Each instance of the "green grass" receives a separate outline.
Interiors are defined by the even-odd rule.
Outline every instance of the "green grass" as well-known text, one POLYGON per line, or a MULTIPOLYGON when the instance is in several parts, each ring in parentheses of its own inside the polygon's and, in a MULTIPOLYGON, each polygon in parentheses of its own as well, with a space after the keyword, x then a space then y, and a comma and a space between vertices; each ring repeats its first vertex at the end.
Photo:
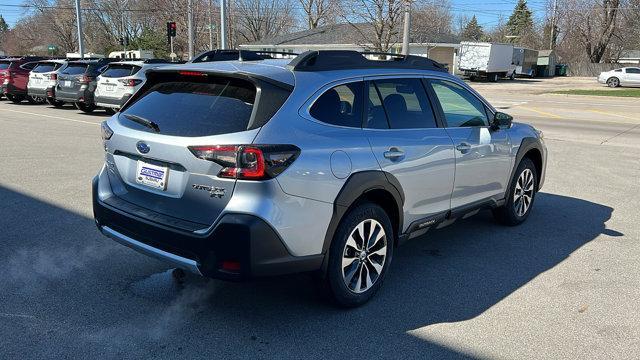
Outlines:
POLYGON ((622 89, 610 89, 588 90, 574 89, 554 91, 550 93, 557 94, 580 95, 602 96, 619 97, 640 97, 640 88, 626 88, 622 89))

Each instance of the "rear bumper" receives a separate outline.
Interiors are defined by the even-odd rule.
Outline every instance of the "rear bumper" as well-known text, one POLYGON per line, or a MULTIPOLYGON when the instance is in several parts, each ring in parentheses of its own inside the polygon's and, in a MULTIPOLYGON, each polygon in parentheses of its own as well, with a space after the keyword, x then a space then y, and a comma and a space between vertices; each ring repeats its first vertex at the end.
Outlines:
POLYGON ((114 98, 103 96, 95 96, 94 99, 96 105, 102 107, 117 109, 121 108, 121 107, 131 96, 130 94, 126 94, 121 98, 114 98))
POLYGON ((320 270, 324 255, 300 256, 291 256, 276 231, 262 219, 254 215, 235 213, 226 213, 207 231, 196 230, 200 225, 153 212, 124 201, 110 194, 109 184, 100 184, 102 177, 98 176, 93 179, 93 209, 96 225, 103 234, 142 253, 161 259, 173 265, 204 276, 228 280, 242 280, 259 277, 320 270))
POLYGON ((81 90, 76 90, 66 91, 59 87, 55 87, 55 99, 60 101, 69 102, 80 102, 88 104, 94 104, 94 99, 93 92, 87 89, 81 90))
POLYGON ((28 90, 27 92, 29 96, 40 97, 47 97, 47 88, 28 88, 28 90))
POLYGON ((21 89, 10 83, 2 85, 1 92, 2 94, 19 95, 27 95, 27 93, 26 89, 21 89))

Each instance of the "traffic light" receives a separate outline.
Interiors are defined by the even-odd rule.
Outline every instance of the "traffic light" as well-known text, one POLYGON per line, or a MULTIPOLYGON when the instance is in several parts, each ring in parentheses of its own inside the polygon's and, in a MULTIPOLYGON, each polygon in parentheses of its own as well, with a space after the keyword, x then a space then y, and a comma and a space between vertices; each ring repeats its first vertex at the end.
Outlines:
POLYGON ((167 22, 167 36, 170 37, 175 37, 176 35, 176 23, 174 22, 167 22))

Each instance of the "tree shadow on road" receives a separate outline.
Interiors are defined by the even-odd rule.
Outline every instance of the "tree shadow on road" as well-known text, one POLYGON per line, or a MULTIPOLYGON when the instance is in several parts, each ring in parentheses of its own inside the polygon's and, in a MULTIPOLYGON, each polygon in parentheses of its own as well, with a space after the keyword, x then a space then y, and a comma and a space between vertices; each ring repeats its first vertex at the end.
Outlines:
MULTIPOLYGON (((132 354, 152 354, 144 347, 170 343, 169 348, 176 352, 179 343, 181 353, 214 354, 219 357, 342 358, 362 357, 389 358, 464 358, 473 356, 448 347, 412 336, 407 332, 433 324, 463 321, 480 315, 542 273, 556 266, 578 249, 603 233, 616 236, 623 235, 605 226, 612 213, 612 208, 584 200, 546 193, 538 194, 534 210, 527 222, 517 227, 504 227, 495 224, 487 212, 440 230, 433 231, 398 248, 384 285, 372 301, 361 308, 346 310, 333 308, 318 298, 310 276, 303 274, 244 283, 230 283, 188 276, 181 288, 174 287, 164 264, 138 254, 99 235, 91 219, 1 187, 0 196, 5 205, 1 213, 4 231, 2 263, 25 268, 11 271, 34 271, 28 255, 16 263, 16 253, 34 251, 54 255, 45 265, 73 259, 75 254, 88 257, 89 261, 81 261, 52 277, 36 276, 34 283, 47 281, 56 285, 40 287, 40 294, 34 296, 32 291, 19 290, 0 295, 2 302, 21 302, 26 296, 42 300, 34 307, 53 308, 53 317, 66 319, 67 326, 94 329, 78 338, 68 339, 62 335, 57 341, 65 342, 65 348, 97 355, 109 348, 132 354), (46 227, 51 227, 58 235, 52 243, 46 227), (78 316, 78 298, 87 304, 78 316), (26 216, 29 226, 15 225, 11 222, 23 223, 26 216), (66 250, 70 257, 54 258, 66 250), (112 285, 122 290, 113 292, 112 285)), ((26 279, 14 279, 30 286, 26 279)), ((21 335, 14 332, 9 339, 21 335)))

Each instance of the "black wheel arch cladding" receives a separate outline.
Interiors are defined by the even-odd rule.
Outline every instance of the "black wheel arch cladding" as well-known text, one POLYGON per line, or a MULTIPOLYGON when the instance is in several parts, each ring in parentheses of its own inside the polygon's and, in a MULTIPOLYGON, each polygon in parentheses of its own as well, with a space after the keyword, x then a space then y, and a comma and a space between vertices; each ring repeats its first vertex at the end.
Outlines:
MULTIPOLYGON (((542 176, 542 172, 544 168, 544 163, 542 145, 540 139, 533 137, 525 137, 522 141, 517 153, 509 179, 513 178, 517 169, 523 158, 527 157, 532 160, 536 169, 536 186, 540 187, 540 177, 542 176), (539 159, 531 158, 539 155, 539 159), (533 149, 534 153, 530 153, 533 149), (532 155, 536 153, 537 151, 537 155, 532 155)), ((505 199, 512 192, 511 184, 510 182, 505 194, 505 199)))
MULTIPOLYGON (((371 171, 364 171, 352 174, 347 180, 335 200, 333 210, 333 214, 326 233, 323 245, 323 253, 327 254, 336 231, 341 220, 352 206, 360 199, 368 193, 374 191, 379 190, 387 192, 394 200, 397 213, 397 227, 395 237, 399 236, 403 226, 403 208, 405 196, 399 181, 392 174, 382 171, 375 170, 371 171)), ((389 216, 393 222, 393 217, 390 213, 389 216)))

